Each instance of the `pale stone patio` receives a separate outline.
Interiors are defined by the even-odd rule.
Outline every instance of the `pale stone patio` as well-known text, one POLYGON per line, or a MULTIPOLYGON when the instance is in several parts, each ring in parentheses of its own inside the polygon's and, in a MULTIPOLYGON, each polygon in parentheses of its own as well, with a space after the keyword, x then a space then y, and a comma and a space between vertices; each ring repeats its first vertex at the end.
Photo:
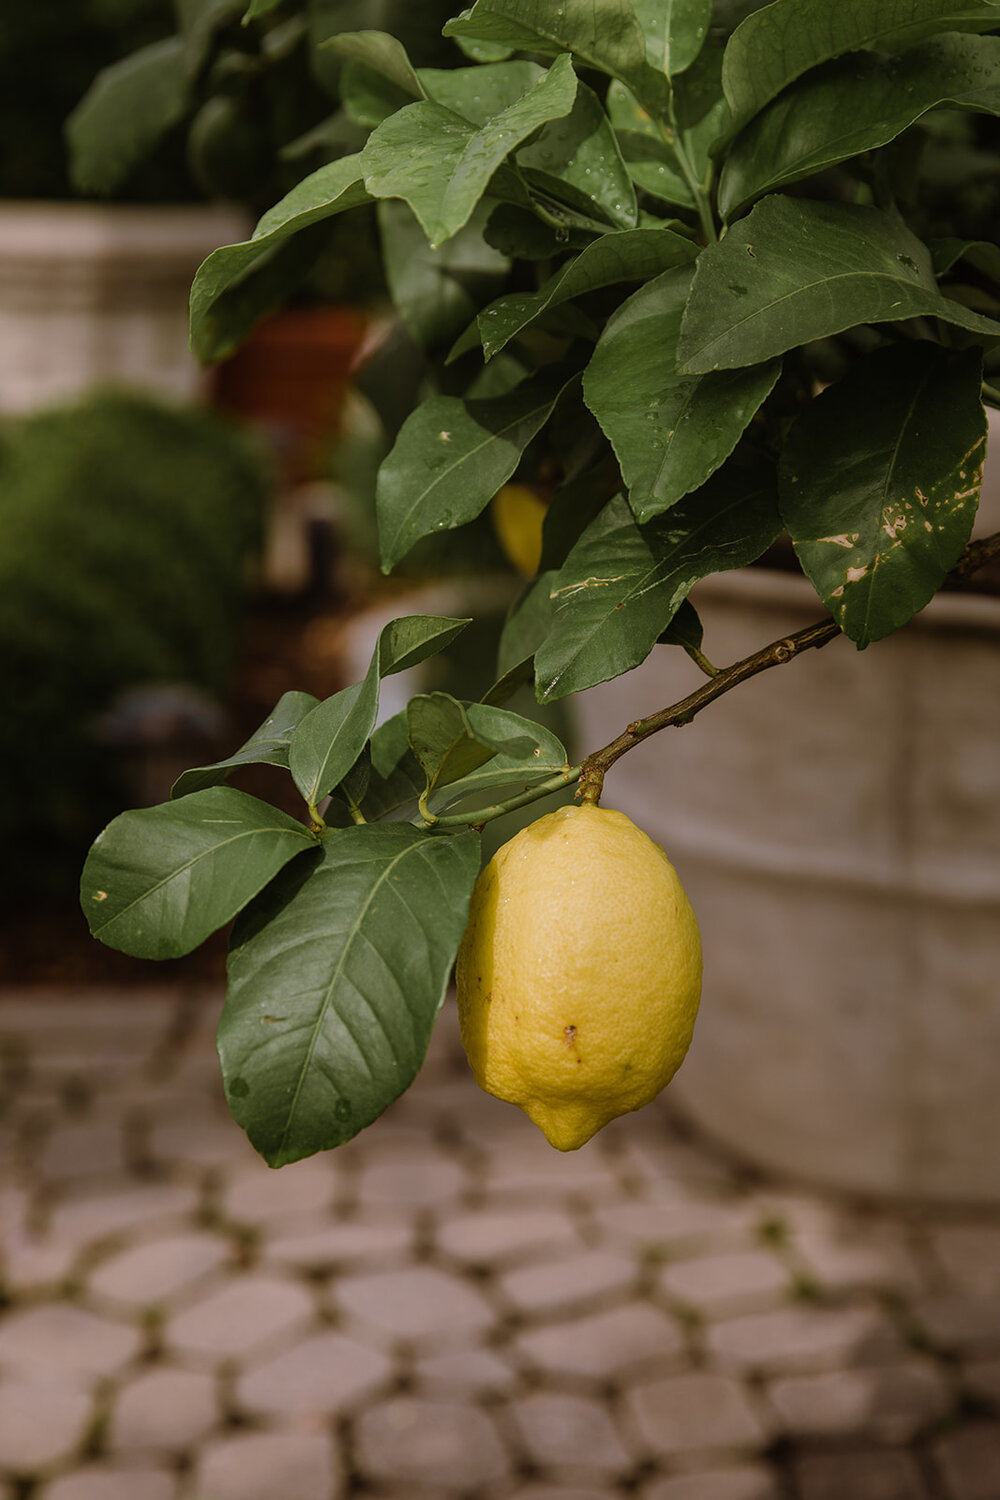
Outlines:
POLYGON ((575 1155, 556 1154, 518 1112, 479 1093, 465 1067, 448 1010, 419 1083, 370 1130, 338 1152, 271 1173, 224 1111, 212 1038, 221 996, 161 987, 145 991, 20 991, 0 1000, 0 1215, 4 1304, 0 1317, 0 1500, 702 1500, 1000 1500, 1000 1214, 881 1210, 770 1184, 690 1138, 663 1105, 618 1122, 575 1155))

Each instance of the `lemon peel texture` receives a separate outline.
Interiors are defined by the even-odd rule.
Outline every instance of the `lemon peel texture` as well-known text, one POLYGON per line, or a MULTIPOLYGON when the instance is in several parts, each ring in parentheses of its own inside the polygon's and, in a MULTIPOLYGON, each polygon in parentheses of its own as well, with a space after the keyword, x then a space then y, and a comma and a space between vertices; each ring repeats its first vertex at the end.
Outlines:
POLYGON ((687 1054, 701 991, 701 944, 696 918, 678 877, 661 848, 619 811, 584 805, 563 807, 525 828, 496 853, 476 883, 456 969, 461 1038, 476 1080, 485 1091, 521 1107, 558 1150, 575 1150, 613 1118, 647 1104, 670 1080, 687 1054))

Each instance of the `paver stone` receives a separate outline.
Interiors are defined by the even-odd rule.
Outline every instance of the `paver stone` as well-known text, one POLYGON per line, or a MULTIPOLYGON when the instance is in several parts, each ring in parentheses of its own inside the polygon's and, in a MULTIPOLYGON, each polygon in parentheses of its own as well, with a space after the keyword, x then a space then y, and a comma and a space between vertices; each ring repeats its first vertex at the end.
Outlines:
POLYGON ((543 1468, 568 1471, 585 1471, 587 1475, 616 1476, 627 1471, 633 1462, 605 1406, 596 1400, 551 1392, 539 1392, 511 1402, 510 1411, 532 1461, 543 1468))
POLYGON ((166 1344, 184 1354, 214 1360, 245 1356, 256 1346, 305 1324, 315 1314, 312 1298, 304 1288, 286 1281, 261 1275, 247 1275, 229 1282, 219 1290, 187 1307, 168 1321, 164 1333, 166 1344))
POLYGON ((110 1467, 94 1465, 65 1475, 45 1486, 39 1500, 174 1500, 177 1493, 177 1480, 173 1474, 160 1470, 151 1469, 121 1471, 110 1467))
POLYGON ((0 1322, 0 1367, 61 1377, 68 1375, 97 1376, 112 1374, 130 1361, 140 1349, 143 1339, 139 1328, 102 1317, 65 1303, 42 1303, 9 1313, 0 1322))
POLYGON ((222 1238, 207 1233, 193 1231, 170 1235, 132 1246, 99 1265, 89 1277, 90 1290, 100 1296, 131 1308, 155 1305, 193 1285, 224 1264, 230 1257, 230 1247, 222 1238))
POLYGON ((252 1413, 276 1416, 285 1415, 329 1417, 359 1403, 382 1385, 392 1374, 392 1361, 385 1355, 337 1332, 316 1334, 241 1375, 236 1384, 236 1401, 241 1408, 252 1413))
POLYGON ((201 1440, 215 1425, 219 1414, 218 1395, 213 1377, 205 1373, 155 1366, 130 1381, 118 1392, 109 1424, 108 1445, 112 1450, 184 1450, 201 1440))
POLYGON ((764 1250, 749 1250, 725 1254, 709 1255, 667 1264, 661 1272, 660 1285, 668 1295, 692 1306, 707 1317, 717 1317, 778 1303, 789 1288, 789 1273, 776 1257, 764 1250))
POLYGON ((578 1236, 568 1216, 549 1210, 538 1209, 522 1211, 488 1211, 458 1215, 441 1223, 437 1231, 437 1242, 444 1253, 473 1265, 490 1266, 504 1265, 512 1261, 565 1251, 579 1245, 578 1236))
POLYGON ((725 1376, 706 1373, 691 1373, 633 1387, 626 1396, 627 1408, 652 1453, 669 1456, 702 1451, 758 1451, 766 1446, 770 1435, 768 1423, 755 1408, 742 1384, 725 1376))
POLYGON ((361 1205, 398 1205, 412 1208, 420 1206, 430 1207, 453 1202, 466 1187, 465 1171, 457 1162, 434 1154, 428 1149, 419 1151, 399 1151, 390 1158, 366 1163, 362 1171, 358 1192, 361 1205))
POLYGON ((491 1394, 506 1393, 516 1384, 517 1376, 511 1366, 491 1349, 480 1348, 454 1351, 428 1356, 417 1361, 414 1368, 415 1377, 428 1394, 469 1397, 474 1394, 491 1394))
POLYGON ((662 1311, 648 1303, 633 1302, 607 1311, 523 1331, 515 1340, 515 1347, 534 1367, 554 1375, 609 1380, 652 1366, 659 1373, 676 1368, 685 1359, 685 1340, 680 1328, 662 1311))
POLYGON ((337 1301, 343 1309, 374 1329, 395 1340, 431 1337, 447 1338, 483 1330, 494 1322, 493 1313, 483 1297, 459 1277, 431 1267, 416 1266, 400 1270, 338 1279, 334 1289, 337 1301))
POLYGON ((500 1290, 513 1308, 522 1313, 540 1315, 566 1312, 612 1294, 630 1290, 636 1281, 637 1265, 631 1257, 594 1249, 556 1260, 550 1259, 507 1272, 499 1278, 500 1290))
POLYGON ((339 1471, 332 1438, 323 1433, 295 1431, 278 1433, 253 1433, 211 1443, 200 1453, 195 1475, 194 1494, 201 1500, 296 1500, 332 1500, 340 1494, 339 1471))
POLYGON ((951 1398, 939 1369, 929 1361, 911 1360, 903 1363, 776 1380, 770 1385, 768 1395, 779 1415, 785 1432, 794 1439, 825 1437, 870 1437, 880 1442, 908 1443, 923 1429, 946 1414, 951 1398))
POLYGON ((760 1370, 764 1372, 803 1371, 883 1361, 900 1356, 900 1340, 883 1312, 866 1306, 830 1307, 793 1306, 765 1313, 747 1315, 711 1324, 706 1333, 707 1348, 721 1363, 739 1371, 760 1370))
POLYGON ((137 1226, 145 1228, 193 1213, 199 1198, 194 1188, 177 1184, 160 1184, 144 1186, 137 1184, 133 1187, 81 1194, 66 1198, 57 1204, 52 1214, 49 1228, 53 1242, 65 1242, 80 1247, 90 1246, 137 1226))
POLYGON ((779 1500, 779 1493, 773 1474, 764 1466, 755 1464, 682 1476, 656 1481, 642 1491, 642 1500, 779 1500))
POLYGON ((502 1478, 508 1470, 507 1456, 491 1419, 479 1408, 462 1403, 447 1403, 403 1397, 365 1409, 357 1421, 356 1434, 357 1460, 366 1477, 425 1488, 433 1492, 472 1491, 502 1478))
POLYGON ((328 1161, 314 1157, 287 1166, 276 1172, 257 1163, 240 1172, 231 1183, 222 1200, 223 1211, 231 1220, 249 1224, 264 1224, 272 1220, 283 1229, 288 1219, 296 1215, 322 1211, 328 1207, 334 1194, 336 1177, 328 1161))
POLYGON ((356 1265, 367 1268, 380 1261, 397 1261, 408 1253, 413 1243, 413 1225, 407 1222, 366 1223, 362 1221, 347 1221, 324 1224, 318 1227, 276 1234, 265 1242, 263 1253, 265 1260, 276 1264, 320 1270, 341 1266, 356 1265))
POLYGON ((0 1468, 23 1474, 34 1474, 52 1466, 72 1455, 84 1436, 93 1415, 93 1397, 81 1387, 56 1381, 12 1379, 0 1381, 0 1468))

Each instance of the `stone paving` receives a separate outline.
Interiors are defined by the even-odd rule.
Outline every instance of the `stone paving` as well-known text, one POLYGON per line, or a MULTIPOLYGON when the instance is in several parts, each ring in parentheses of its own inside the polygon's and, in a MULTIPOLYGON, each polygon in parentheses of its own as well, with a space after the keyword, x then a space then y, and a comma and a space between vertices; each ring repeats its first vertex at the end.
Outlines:
POLYGON ((417 1085, 366 1133, 339 1151, 271 1173, 225 1113, 212 1042, 219 996, 160 987, 144 991, 9 994, 0 1005, 0 1244, 4 1298, 0 1319, 0 1500, 693 1500, 1000 1500, 1000 1214, 881 1210, 791 1189, 745 1170, 688 1135, 664 1102, 616 1123, 576 1154, 557 1154, 519 1112, 479 1093, 465 1067, 449 1007, 417 1085))

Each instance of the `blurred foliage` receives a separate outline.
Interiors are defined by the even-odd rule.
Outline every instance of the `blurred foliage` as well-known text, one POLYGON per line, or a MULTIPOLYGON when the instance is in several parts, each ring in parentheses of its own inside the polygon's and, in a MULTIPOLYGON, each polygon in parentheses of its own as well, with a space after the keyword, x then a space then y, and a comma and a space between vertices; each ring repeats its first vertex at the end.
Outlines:
MULTIPOLYGON (((0 8, 0 196, 12 198, 61 198, 73 196, 62 132, 63 121, 81 98, 97 72, 139 48, 170 34, 175 26, 172 0, 36 0, 30 4, 11 3, 0 8)), ((165 143, 158 166, 153 165, 141 185, 141 197, 177 196, 178 178, 183 182, 183 194, 192 192, 184 165, 184 142, 180 138, 165 143)))
POLYGON ((0 880, 21 888, 31 863, 58 865, 57 860, 31 861, 31 850, 42 838, 74 847, 93 835, 122 802, 122 786, 112 786, 113 759, 94 742, 95 723, 116 696, 133 685, 182 682, 216 693, 225 687, 235 657, 249 562, 259 543, 270 478, 258 448, 212 415, 167 407, 134 396, 98 393, 77 406, 33 416, 7 427, 0 437, 0 693, 8 709, 0 720, 0 835, 6 855, 0 880))

